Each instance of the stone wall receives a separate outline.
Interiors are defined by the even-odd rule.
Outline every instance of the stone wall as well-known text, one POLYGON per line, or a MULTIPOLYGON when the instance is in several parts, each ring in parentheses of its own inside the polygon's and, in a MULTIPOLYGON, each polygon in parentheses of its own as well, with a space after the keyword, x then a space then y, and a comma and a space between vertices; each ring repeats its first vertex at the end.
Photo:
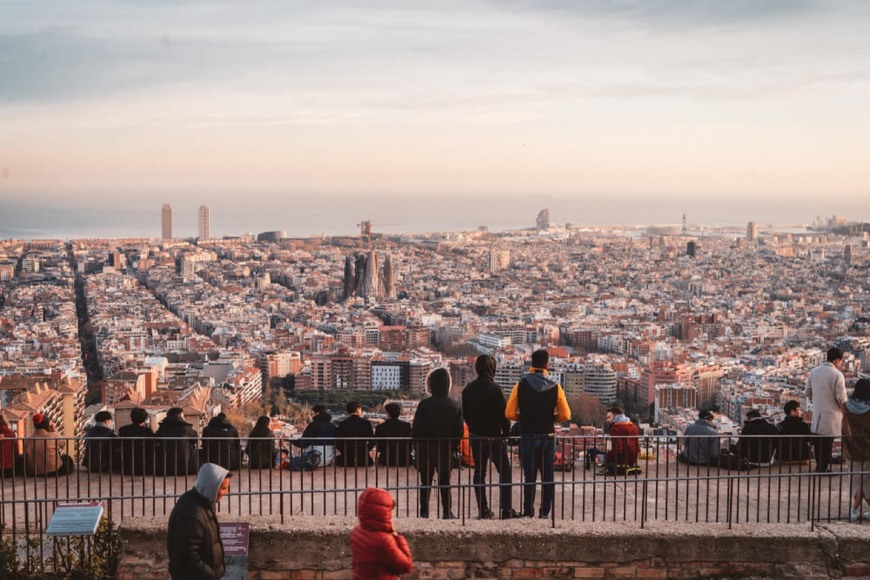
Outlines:
MULTIPOLYGON (((447 522, 436 520, 398 520, 397 527, 407 538, 415 560, 414 572, 402 578, 680 578, 768 576, 782 578, 821 578, 870 575, 870 525, 839 523, 822 525, 811 531, 808 525, 749 524, 728 529, 726 525, 656 522, 642 530, 635 524, 561 522, 554 530, 547 522, 538 520, 490 521, 447 522)), ((350 578, 351 557, 347 538, 355 522, 351 517, 287 517, 283 524, 267 518, 225 518, 229 520, 251 522, 250 554, 250 580, 336 580, 350 578)), ((120 580, 147 580, 168 577, 164 519, 125 520, 121 529, 125 550, 118 576, 120 580)))

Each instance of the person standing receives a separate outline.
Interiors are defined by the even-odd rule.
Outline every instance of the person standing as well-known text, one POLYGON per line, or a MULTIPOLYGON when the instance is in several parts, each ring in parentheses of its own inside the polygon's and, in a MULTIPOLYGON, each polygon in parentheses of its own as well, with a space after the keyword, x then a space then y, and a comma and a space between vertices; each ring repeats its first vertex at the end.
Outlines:
POLYGON ((352 531, 349 539, 352 555, 352 579, 357 580, 377 579, 382 580, 393 580, 404 574, 413 571, 413 562, 411 553, 405 538, 395 530, 392 520, 392 513, 395 503, 390 493, 386 490, 379 488, 366 488, 359 497, 358 506, 359 523, 352 531))
POLYGON ((378 464, 384 466, 391 466, 404 467, 410 465, 412 461, 409 442, 412 430, 411 426, 408 422, 400 420, 402 406, 398 403, 389 403, 385 405, 385 410, 389 418, 375 428, 375 436, 377 440, 378 464))
POLYGON ((373 461, 369 453, 375 444, 374 438, 374 431, 370 422, 362 416, 361 405, 354 400, 346 404, 346 410, 349 416, 340 422, 335 433, 336 443, 340 454, 336 460, 336 464, 351 467, 372 465, 373 461))
POLYGON ((199 470, 194 487, 180 496, 169 517, 167 537, 167 551, 169 555, 169 570, 172 580, 218 580, 223 577, 225 570, 223 545, 221 540, 219 526, 214 507, 229 492, 232 474, 223 467, 210 463, 205 463, 199 470))
POLYGON ((544 348, 532 353, 530 371, 514 386, 505 410, 506 418, 521 422, 520 451, 524 478, 523 517, 533 517, 536 491, 537 473, 541 472, 542 500, 539 517, 548 518, 553 505, 555 486, 553 482, 553 468, 555 449, 555 423, 571 420, 571 413, 562 387, 548 376, 549 354, 544 348))
POLYGON ((420 509, 420 517, 428 518, 430 497, 433 479, 437 472, 443 519, 456 519, 452 511, 450 484, 453 453, 456 449, 463 434, 463 425, 462 412, 459 404, 448 396, 451 383, 450 373, 444 368, 437 368, 430 372, 426 380, 427 388, 432 395, 419 403, 414 418, 412 428, 412 437, 415 443, 417 464, 421 485, 419 493, 420 509))
POLYGON ((113 419, 110 411, 99 411, 94 417, 95 423, 88 431, 85 437, 85 456, 82 463, 90 472, 103 473, 116 472, 120 471, 120 450, 118 438, 112 427, 113 419))
POLYGON ((506 400, 501 387, 493 381, 497 363, 491 355, 481 355, 476 359, 475 366, 477 377, 464 388, 462 394, 462 410, 464 419, 469 429, 469 435, 474 466, 473 481, 480 519, 488 519, 494 515, 488 505, 486 482, 486 471, 491 460, 499 474, 499 498, 500 518, 507 519, 518 516, 512 509, 511 488, 512 479, 511 468, 506 441, 510 431, 510 423, 505 416, 506 400))
POLYGON ((153 473, 154 451, 154 439, 155 435, 151 428, 145 425, 149 415, 145 409, 137 407, 131 410, 130 415, 131 423, 120 428, 118 432, 121 440, 122 448, 122 472, 127 475, 149 475, 153 473))
POLYGON ((851 463, 850 469, 854 474, 851 478, 851 486, 853 493, 853 499, 850 512, 850 520, 870 519, 870 511, 860 512, 864 502, 870 503, 870 449, 870 379, 859 379, 856 384, 853 394, 845 403, 842 425, 843 444, 844 454, 851 463))
POLYGON ((841 435, 843 411, 842 406, 847 400, 844 374, 840 371, 843 361, 843 352, 838 348, 830 348, 827 352, 827 361, 810 372, 806 388, 807 397, 813 404, 812 431, 815 435, 816 472, 822 473, 829 472, 834 439, 841 435))

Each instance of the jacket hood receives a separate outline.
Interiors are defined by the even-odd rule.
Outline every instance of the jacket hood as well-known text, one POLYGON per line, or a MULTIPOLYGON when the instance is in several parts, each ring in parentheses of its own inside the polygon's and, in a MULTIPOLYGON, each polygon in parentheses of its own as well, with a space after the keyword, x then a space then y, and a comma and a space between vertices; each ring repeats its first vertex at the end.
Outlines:
POLYGON ((386 490, 379 488, 368 488, 359 496, 358 507, 358 515, 361 526, 367 530, 388 532, 392 530, 392 511, 395 503, 390 493, 386 490))
POLYGON ((227 425, 228 421, 224 418, 216 416, 209 421, 208 426, 211 427, 224 427, 227 425))
POLYGON ((496 362, 493 357, 486 355, 482 355, 477 358, 475 364, 475 371, 480 378, 490 379, 490 380, 494 378, 496 370, 496 362))
POLYGON ((544 392, 557 387, 559 385, 543 373, 532 372, 527 374, 524 378, 532 389, 538 392, 544 392))
POLYGON ((180 417, 181 416, 174 415, 172 416, 168 416, 163 419, 160 423, 160 425, 193 425, 180 417))
POLYGON ((870 412, 870 402, 852 398, 846 400, 846 408, 849 412, 853 414, 862 415, 870 412))
POLYGON ((218 491, 222 483, 229 473, 229 470, 212 463, 205 463, 199 470, 195 484, 195 488, 198 493, 212 503, 216 500, 218 491))

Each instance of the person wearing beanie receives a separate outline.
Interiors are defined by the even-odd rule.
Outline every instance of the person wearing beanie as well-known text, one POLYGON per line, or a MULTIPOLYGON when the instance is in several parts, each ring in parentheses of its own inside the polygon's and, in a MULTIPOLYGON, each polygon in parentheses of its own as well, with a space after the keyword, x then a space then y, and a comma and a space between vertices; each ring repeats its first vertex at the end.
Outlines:
POLYGON ((352 579, 357 580, 395 580, 402 574, 411 572, 413 568, 412 556, 406 540, 393 528, 392 513, 395 503, 390 493, 386 490, 379 488, 367 488, 360 496, 358 502, 358 513, 359 523, 350 533, 350 546, 352 554, 352 579))
POLYGON ((554 494, 555 423, 571 420, 571 413, 562 387, 548 376, 549 353, 543 348, 532 353, 530 371, 513 387, 505 412, 506 418, 521 422, 520 456, 523 467, 524 485, 522 517, 533 517, 538 472, 541 472, 542 492, 542 501, 539 518, 548 518, 552 509, 554 494))
POLYGON ((220 580, 225 573, 224 551, 218 522, 214 507, 229 492, 232 474, 220 465, 206 463, 199 469, 194 487, 180 496, 169 517, 167 536, 167 550, 169 557, 169 572, 172 579, 177 580, 201 579, 206 580, 220 580))
POLYGON ((421 487, 419 492, 420 510, 420 517, 429 518, 429 500, 434 476, 437 472, 441 500, 442 518, 447 519, 456 519, 451 510, 450 482, 452 463, 452 456, 458 445, 464 431, 461 408, 458 403, 448 396, 451 383, 450 375, 446 368, 438 368, 430 372, 426 380, 427 388, 432 395, 419 403, 414 418, 412 428, 412 438, 415 444, 417 463, 421 487))
POLYGON ((469 430, 469 436, 474 466, 473 483, 480 519, 488 519, 494 515, 488 505, 486 476, 490 460, 499 474, 499 500, 500 518, 507 519, 517 516, 511 505, 511 491, 512 475, 506 440, 509 436, 510 423, 505 416, 506 400, 501 387, 493 381, 497 363, 491 355, 481 355, 476 359, 475 368, 478 377, 467 384, 462 393, 462 413, 469 430))
POLYGON ((69 474, 73 469, 74 464, 71 458, 62 452, 66 445, 65 441, 61 440, 50 418, 42 413, 35 413, 32 418, 34 426, 34 431, 30 438, 25 442, 25 470, 28 475, 40 475, 44 476, 69 474))
POLYGON ((403 467, 412 464, 411 450, 407 440, 411 435, 412 429, 409 423, 399 419, 403 407, 398 403, 387 403, 384 408, 389 418, 375 428, 375 437, 377 441, 378 465, 403 467))
POLYGON ((154 451, 154 440, 155 434, 150 427, 144 424, 148 419, 148 414, 146 410, 138 407, 131 410, 130 415, 131 423, 120 428, 118 432, 122 443, 122 454, 121 461, 123 473, 127 475, 149 475, 153 473, 154 451))
POLYGON ((112 414, 108 411, 99 411, 94 417, 94 424, 85 435, 85 451, 82 465, 92 472, 99 473, 120 472, 120 449, 117 436, 112 427, 112 414))

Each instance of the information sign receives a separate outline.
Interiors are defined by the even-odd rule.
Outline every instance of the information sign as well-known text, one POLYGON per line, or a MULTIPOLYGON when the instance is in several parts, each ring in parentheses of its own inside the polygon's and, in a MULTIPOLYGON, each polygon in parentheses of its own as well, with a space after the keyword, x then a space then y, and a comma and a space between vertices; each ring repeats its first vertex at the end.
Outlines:
POLYGON ((103 507, 102 502, 84 502, 82 503, 59 503, 56 507, 45 533, 49 536, 69 536, 94 535, 96 531, 103 513, 103 507))

